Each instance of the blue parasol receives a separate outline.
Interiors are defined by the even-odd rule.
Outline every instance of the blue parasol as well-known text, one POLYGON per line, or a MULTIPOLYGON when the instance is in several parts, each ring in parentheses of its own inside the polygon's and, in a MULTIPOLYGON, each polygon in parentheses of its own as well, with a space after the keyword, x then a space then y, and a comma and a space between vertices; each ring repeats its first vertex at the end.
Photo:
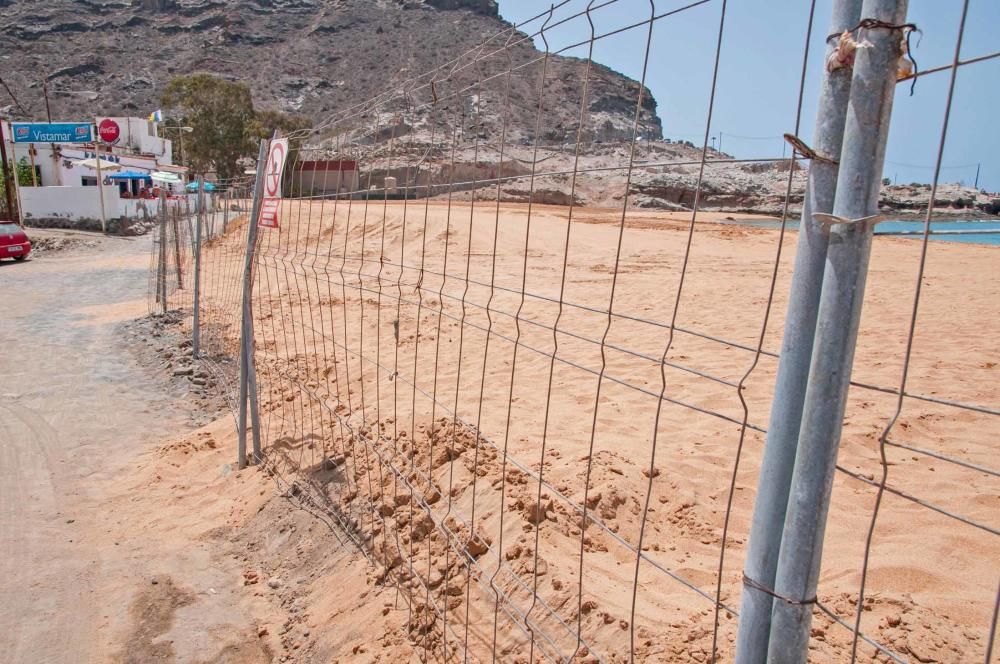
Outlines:
POLYGON ((139 180, 152 181, 149 172, 130 171, 121 171, 107 176, 107 179, 119 181, 124 180, 139 180))
MULTIPOLYGON (((198 182, 191 182, 186 185, 186 190, 194 192, 198 190, 198 182)), ((210 192, 215 190, 216 188, 214 184, 209 182, 204 182, 204 190, 210 192)))

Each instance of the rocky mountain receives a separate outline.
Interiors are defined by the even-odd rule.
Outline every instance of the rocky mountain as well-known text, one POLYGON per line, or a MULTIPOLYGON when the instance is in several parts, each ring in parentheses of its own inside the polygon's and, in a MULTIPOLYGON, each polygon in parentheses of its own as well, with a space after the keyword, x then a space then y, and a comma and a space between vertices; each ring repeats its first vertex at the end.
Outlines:
MULTIPOLYGON (((53 118, 70 120, 103 114, 144 115, 159 107, 160 92, 172 76, 203 71, 249 83, 257 107, 305 114, 317 123, 474 49, 510 26, 499 18, 496 0, 0 0, 0 73, 20 105, 0 90, 0 105, 15 117, 45 118, 42 79, 47 80, 53 118)), ((478 74, 490 79, 483 94, 499 95, 503 78, 496 73, 509 65, 518 69, 510 88, 509 139, 530 141, 534 134, 541 56, 527 35, 516 34, 510 40, 510 60, 498 55, 482 58, 478 74)), ((639 84, 607 68, 595 64, 590 76, 589 113, 590 136, 615 141, 631 136, 639 84)), ((547 142, 575 140, 584 62, 552 55, 546 63, 545 120, 538 130, 547 142)), ((639 128, 647 138, 659 138, 662 132, 654 98, 646 92, 639 128)), ((495 114, 480 119, 479 131, 496 136, 503 118, 495 114)), ((470 65, 453 78, 452 85, 470 85, 474 72, 470 65)), ((495 40, 479 53, 498 50, 505 40, 495 40)), ((446 84, 433 94, 448 94, 446 84)))

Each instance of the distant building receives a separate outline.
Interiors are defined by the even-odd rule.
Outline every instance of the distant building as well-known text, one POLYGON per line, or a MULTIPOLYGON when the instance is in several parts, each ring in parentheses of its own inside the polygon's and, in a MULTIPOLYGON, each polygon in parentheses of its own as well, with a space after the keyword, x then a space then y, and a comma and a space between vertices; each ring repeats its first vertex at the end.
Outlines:
POLYGON ((318 160, 298 162, 291 167, 291 186, 294 196, 319 196, 350 195, 359 191, 359 175, 357 162, 352 160, 318 160))
POLYGON ((159 136, 159 125, 144 118, 126 117, 103 117, 96 120, 92 143, 13 143, 10 123, 3 120, 8 159, 33 173, 32 182, 21 182, 18 193, 22 218, 28 225, 76 225, 93 228, 115 219, 154 215, 158 205, 153 195, 154 189, 161 187, 171 194, 183 195, 187 169, 173 165, 172 141, 159 136), (97 156, 101 161, 101 187, 98 186, 97 156))

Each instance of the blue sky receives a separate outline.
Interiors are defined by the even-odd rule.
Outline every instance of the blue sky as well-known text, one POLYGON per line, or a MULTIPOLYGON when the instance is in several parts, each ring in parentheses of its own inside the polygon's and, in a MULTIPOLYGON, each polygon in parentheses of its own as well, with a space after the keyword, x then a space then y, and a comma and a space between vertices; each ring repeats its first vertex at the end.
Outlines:
MULTIPOLYGON (((712 131, 723 150, 738 157, 780 157, 783 153, 782 133, 793 132, 809 6, 806 0, 729 0, 712 131)), ((712 1, 655 22, 647 82, 658 103, 665 136, 701 143, 704 132, 721 0, 712 1)), ((1000 100, 1000 62, 998 58, 963 68, 958 75, 941 180, 972 185, 981 162, 979 186, 991 191, 1000 191, 1000 131, 996 130, 1000 100)), ((898 85, 884 175, 902 183, 931 181, 942 123, 950 71, 919 78, 912 98, 908 82, 898 85)), ((909 19, 923 30, 922 37, 913 36, 914 55, 921 70, 951 63, 962 9, 961 0, 910 0, 909 19)), ((1000 0, 971 0, 961 57, 965 59, 1000 50, 1000 0)), ((596 42, 594 60, 637 79, 641 74, 646 38, 645 25, 596 42)), ((815 104, 825 38, 829 24, 832 0, 818 0, 810 50, 810 61, 799 135, 808 142, 815 120, 815 104)), ((642 20, 650 16, 650 0, 620 0, 593 12, 598 35, 642 20)), ((519 24, 548 9, 549 3, 538 0, 499 0, 501 16, 519 24)), ((582 16, 546 33, 555 50, 589 37, 589 24, 582 16)), ((555 12, 556 19, 583 11, 588 0, 572 0, 555 12)), ((692 0, 654 0, 657 14, 690 4, 692 0)), ((531 34, 541 28, 542 19, 523 26, 531 34)), ((586 58, 586 49, 581 47, 565 53, 586 58)))

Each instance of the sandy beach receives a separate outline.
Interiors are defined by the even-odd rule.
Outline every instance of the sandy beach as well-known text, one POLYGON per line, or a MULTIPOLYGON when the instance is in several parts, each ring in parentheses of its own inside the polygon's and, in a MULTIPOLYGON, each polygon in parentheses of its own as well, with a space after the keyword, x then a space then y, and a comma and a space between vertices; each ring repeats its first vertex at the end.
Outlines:
MULTIPOLYGON (((690 235, 690 213, 632 211, 572 208, 526 204, 345 201, 285 201, 280 231, 261 230, 254 314, 264 436, 270 472, 299 484, 371 553, 381 572, 337 582, 344 593, 356 595, 371 583, 399 587, 407 602, 405 630, 415 656, 456 657, 465 648, 475 661, 489 661, 493 645, 508 660, 628 661, 630 643, 639 662, 704 662, 711 652, 720 555, 733 475, 735 480, 722 575, 718 635, 719 661, 732 661, 742 568, 795 251, 796 233, 719 224, 722 215, 700 214, 690 235)), ((996 590, 998 479, 992 473, 995 414, 936 403, 936 398, 992 409, 997 402, 998 261, 993 247, 930 243, 906 393, 902 409, 887 446, 887 488, 875 530, 861 631, 906 661, 980 661, 985 653, 996 590)), ((866 537, 881 473, 878 440, 895 412, 921 244, 911 239, 875 239, 853 381, 847 412, 825 544, 818 600, 845 623, 853 624, 866 537)), ((809 661, 843 662, 851 647, 851 632, 817 609, 809 661)), ((240 231, 237 227, 206 250, 206 264, 236 274, 240 231)), ((211 327, 233 299, 223 286, 207 288, 205 321, 211 327)), ((892 661, 863 641, 858 654, 863 661, 892 661)))

